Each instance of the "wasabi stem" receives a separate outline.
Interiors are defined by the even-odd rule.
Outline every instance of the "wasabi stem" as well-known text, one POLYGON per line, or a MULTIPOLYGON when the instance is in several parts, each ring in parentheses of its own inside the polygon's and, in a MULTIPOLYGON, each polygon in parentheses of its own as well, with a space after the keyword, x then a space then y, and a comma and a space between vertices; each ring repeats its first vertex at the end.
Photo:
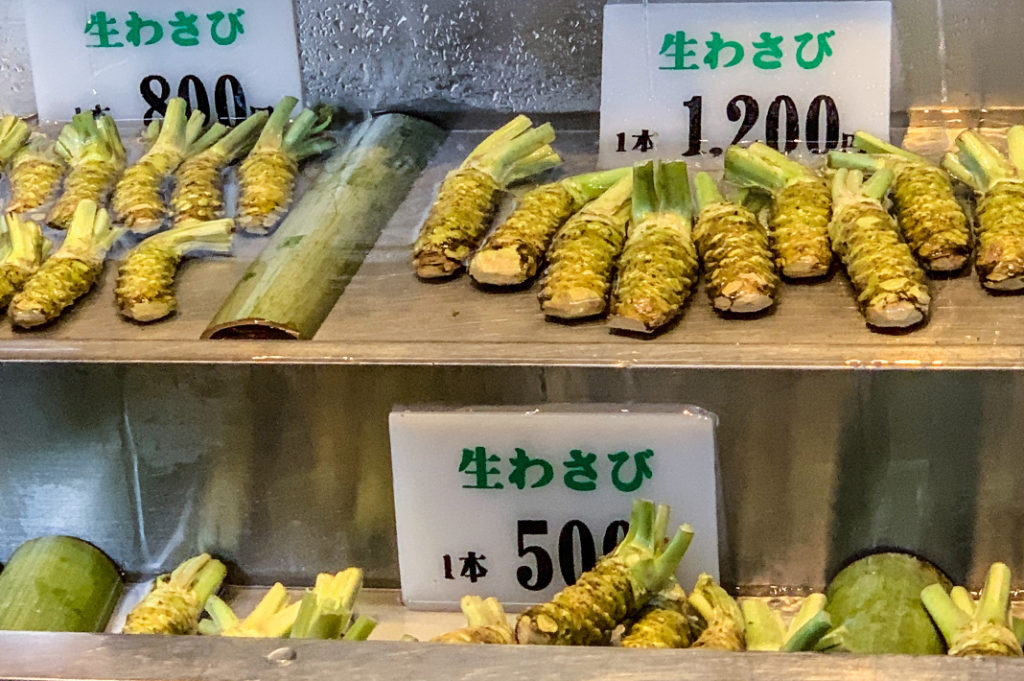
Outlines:
POLYGON ((499 601, 493 597, 485 599, 475 596, 464 596, 460 602, 460 606, 467 619, 467 626, 440 635, 430 640, 436 642, 454 644, 510 644, 515 643, 514 633, 508 622, 506 615, 499 601))
POLYGON ((254 144, 269 115, 266 111, 258 111, 250 116, 206 149, 188 157, 179 165, 174 173, 175 188, 170 202, 174 225, 179 226, 189 221, 208 221, 225 217, 225 207, 223 193, 223 172, 226 167, 245 154, 254 144))
POLYGON ((812 650, 821 638, 827 633, 831 626, 831 620, 828 613, 824 612, 825 598, 823 594, 813 594, 804 600, 799 611, 788 628, 784 626, 781 615, 771 609, 765 601, 758 599, 748 599, 742 603, 741 608, 744 615, 747 650, 756 651, 771 651, 794 652, 812 650))
POLYGON ((978 195, 976 234, 977 244, 975 267, 983 288, 999 291, 1024 291, 1024 171, 1024 126, 1012 126, 1007 134, 1009 160, 973 130, 964 131, 956 139, 957 154, 947 154, 942 165, 954 176, 970 185, 978 195))
POLYGON ((762 143, 755 143, 746 149, 735 146, 729 148, 725 157, 725 179, 742 187, 755 187, 768 191, 772 197, 772 215, 769 225, 769 238, 776 265, 784 276, 796 279, 823 277, 830 271, 832 256, 828 235, 828 225, 831 214, 831 194, 826 181, 815 172, 762 143))
POLYGON ((834 168, 860 169, 866 172, 874 172, 884 167, 892 170, 895 176, 892 187, 892 195, 898 224, 904 238, 923 268, 931 271, 946 272, 958 271, 967 263, 972 249, 970 229, 967 218, 955 196, 951 180, 947 172, 922 157, 859 130, 854 136, 854 146, 869 154, 834 152, 829 153, 829 165, 834 168))
POLYGON ((22 289, 27 281, 39 268, 52 247, 51 242, 43 236, 40 226, 36 223, 12 213, 7 213, 0 221, 0 310, 5 310, 16 293, 22 289))
POLYGON ((985 585, 976 604, 965 591, 958 593, 955 601, 940 584, 929 585, 922 590, 921 599, 947 643, 950 656, 1024 656, 1009 610, 1010 570, 1004 563, 994 563, 990 568, 985 585))
POLYGON ((726 591, 716 584, 710 575, 701 574, 689 598, 690 603, 700 614, 708 625, 691 647, 730 651, 742 651, 746 649, 746 630, 743 612, 733 599, 726 591))
POLYGON ((363 641, 367 640, 377 625, 377 621, 369 616, 359 615, 355 620, 342 637, 342 640, 349 641, 363 641))
POLYGON ((227 637, 266 638, 286 638, 291 630, 299 609, 300 602, 288 603, 289 598, 286 588, 280 583, 275 583, 268 591, 249 615, 241 620, 224 601, 215 595, 211 595, 206 599, 204 609, 211 619, 203 619, 198 626, 198 633, 206 635, 217 635, 227 637))
POLYGON ((698 274, 697 252, 691 235, 692 205, 686 164, 682 161, 662 162, 658 161, 635 165, 633 177, 632 220, 627 239, 618 263, 618 272, 612 294, 609 323, 610 328, 641 333, 651 333, 667 324, 680 314, 697 280, 698 274))
POLYGON ((475 148, 459 167, 448 174, 442 184, 413 248, 413 262, 417 275, 422 278, 440 278, 452 276, 461 270, 464 262, 490 226, 501 192, 511 183, 555 167, 561 163, 561 159, 549 146, 556 134, 549 123, 534 128, 529 117, 520 115, 489 136, 475 148))
POLYGON ((578 175, 532 189, 520 199, 514 211, 487 239, 470 261, 469 274, 478 283, 494 286, 513 286, 523 284, 536 274, 543 260, 544 254, 558 229, 587 202, 596 198, 628 172, 628 167, 578 175))
POLYGON ((687 525, 681 526, 671 541, 660 551, 664 538, 655 534, 655 505, 650 501, 639 499, 634 501, 628 534, 612 553, 599 560, 593 569, 583 573, 575 583, 555 595, 551 601, 530 607, 519 616, 515 627, 516 641, 521 644, 568 645, 606 644, 615 625, 635 616, 671 579, 693 536, 692 529, 687 525))
POLYGON ((906 243, 902 239, 895 222, 880 202, 893 178, 892 170, 883 167, 865 183, 861 170, 838 169, 833 179, 833 217, 830 228, 833 247, 841 259, 857 295, 857 301, 869 326, 882 328, 908 328, 923 322, 929 313, 930 297, 923 273, 906 243))
POLYGON ((0 118, 0 171, 5 167, 30 136, 30 130, 28 124, 15 115, 5 115, 0 118))
POLYGON ((177 308, 174 286, 178 266, 184 257, 196 251, 203 251, 226 255, 231 254, 234 222, 230 218, 206 222, 189 223, 149 237, 132 250, 119 267, 115 291, 115 298, 121 315, 138 322, 147 323, 162 319, 173 313, 177 308))
POLYGON ((76 210, 62 246, 29 279, 11 301, 8 311, 14 325, 25 328, 35 327, 57 319, 65 309, 91 290, 102 273, 105 255, 125 230, 111 227, 109 213, 91 200, 82 200, 76 210))
POLYGON ((147 233, 159 228, 164 224, 168 211, 162 192, 165 182, 186 157, 206 149, 227 131, 226 126, 216 123, 203 135, 205 115, 196 110, 186 120, 186 101, 181 98, 172 98, 168 103, 165 115, 159 126, 156 138, 141 159, 127 169, 115 188, 112 205, 116 219, 136 233, 147 233))
POLYGON ((363 574, 359 568, 349 568, 333 575, 325 573, 318 574, 315 587, 306 592, 301 601, 301 605, 291 631, 290 638, 336 639, 341 637, 349 627, 355 600, 361 587, 363 574))
POLYGON ((334 147, 337 143, 325 130, 330 125, 332 117, 329 109, 319 110, 304 109, 289 126, 289 115, 299 101, 293 97, 285 97, 278 103, 253 148, 240 165, 238 175, 240 191, 236 221, 241 229, 251 233, 266 234, 281 221, 291 205, 299 163, 307 158, 318 155, 334 147))
POLYGON ((615 262, 625 242, 632 190, 632 174, 626 174, 596 199, 587 204, 561 227, 552 240, 547 253, 548 265, 541 282, 542 286, 539 296, 542 312, 550 318, 577 319, 602 314, 606 310, 615 262))
POLYGON ((200 617, 207 599, 216 593, 226 575, 226 569, 222 562, 205 553, 182 562, 172 573, 158 577, 152 590, 129 613, 122 633, 129 634, 193 634, 197 632, 200 617))
POLYGON ((63 127, 56 144, 56 150, 70 167, 65 179, 62 193, 50 211, 46 220, 49 225, 57 229, 68 229, 78 206, 82 201, 90 200, 101 206, 105 203, 124 167, 125 153, 116 125, 111 117, 104 114, 96 118, 90 111, 75 115, 70 123, 63 127))
POLYGON ((15 213, 31 213, 32 217, 54 198, 67 166, 56 150, 55 142, 40 133, 32 133, 26 146, 22 147, 13 157, 9 177, 11 185, 11 199, 6 210, 15 213))
POLYGON ((763 310, 773 305, 779 281, 769 247, 768 237, 754 213, 742 206, 725 200, 711 176, 702 172, 695 177, 697 203, 700 213, 692 234, 705 272, 708 295, 717 311, 745 314, 763 310))

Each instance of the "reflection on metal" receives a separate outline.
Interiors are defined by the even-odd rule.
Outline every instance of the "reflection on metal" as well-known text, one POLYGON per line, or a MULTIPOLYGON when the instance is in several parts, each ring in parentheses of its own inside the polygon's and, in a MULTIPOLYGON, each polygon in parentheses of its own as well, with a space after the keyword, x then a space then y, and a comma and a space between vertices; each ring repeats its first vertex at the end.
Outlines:
POLYGON ((358 675, 359 681, 390 681, 403 678, 444 681, 580 681, 602 678, 630 681, 728 681, 830 679, 841 681, 884 679, 995 681, 1024 673, 1024 661, 1012 658, 954 658, 943 656, 868 656, 783 653, 728 653, 700 650, 628 650, 605 647, 577 648, 534 646, 460 646, 393 642, 291 641, 283 647, 281 641, 190 636, 158 637, 82 634, 0 633, 0 676, 6 679, 97 679, 107 681, 190 679, 197 681, 234 681, 238 679, 304 681, 358 675))

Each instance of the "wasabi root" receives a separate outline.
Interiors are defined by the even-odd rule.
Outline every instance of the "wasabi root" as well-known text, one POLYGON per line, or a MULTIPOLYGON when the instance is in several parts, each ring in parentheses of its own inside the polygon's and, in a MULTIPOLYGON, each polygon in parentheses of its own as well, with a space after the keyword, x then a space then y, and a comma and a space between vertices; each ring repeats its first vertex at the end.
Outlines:
POLYGON ((643 333, 651 333, 666 325, 679 315, 698 278, 697 254, 691 234, 692 206, 686 165, 684 161, 658 162, 639 164, 634 167, 631 224, 623 251, 618 262, 618 271, 612 293, 609 322, 610 328, 643 333))
POLYGON ((710 175, 698 172, 695 181, 699 218, 692 234, 704 269, 707 293, 716 311, 743 314, 758 312, 773 305, 779 282, 769 245, 767 233, 751 210, 739 204, 725 200, 710 175))
POLYGON ((658 547, 663 546, 664 537, 655 532, 655 507, 651 501, 635 500, 627 535, 611 554, 599 560, 593 569, 583 573, 576 583, 562 590, 551 601, 530 607, 519 616, 515 626, 516 641, 521 644, 565 645, 591 645, 606 644, 612 631, 619 623, 632 618, 668 583, 693 537, 692 530, 686 525, 680 527, 671 541, 659 552, 658 547))
POLYGON ((104 114, 96 118, 91 111, 74 115, 71 122, 63 127, 56 144, 56 151, 66 162, 69 168, 60 196, 48 214, 46 221, 51 227, 58 229, 68 229, 80 203, 89 199, 99 206, 104 205, 125 165, 125 152, 114 119, 104 114))
POLYGON ((448 174, 442 183, 413 248, 413 264, 417 275, 422 278, 444 278, 460 272, 465 261, 489 228, 501 194, 508 185, 559 165, 562 159, 548 146, 556 136, 549 123, 534 128, 529 117, 520 115, 489 136, 469 154, 460 166, 448 174))
POLYGON ((11 199, 7 208, 8 212, 33 214, 41 210, 55 197, 67 167, 63 159, 56 151, 56 143, 40 133, 33 133, 26 144, 13 156, 9 177, 11 185, 11 199))
POLYGON ((6 309, 16 293, 20 291, 28 280, 39 268, 51 249, 52 244, 43 234, 38 224, 13 213, 7 213, 0 221, 0 310, 6 309))
POLYGON ((626 238, 626 228, 630 215, 633 175, 625 175, 599 197, 587 204, 561 227, 550 244, 547 255, 548 265, 543 276, 539 299, 543 313, 550 318, 577 319, 603 314, 607 306, 615 264, 626 238))
POLYGON ((1024 655, 1020 642, 1014 630, 1014 624, 1009 609, 1010 584, 1011 576, 1009 568, 1004 563, 994 563, 989 570, 984 587, 977 602, 961 587, 948 594, 941 584, 931 584, 921 591, 921 600, 946 641, 949 656, 1000 656, 1019 657, 1024 655))
POLYGON ((513 286, 523 284, 536 274, 543 260, 544 254, 557 230, 586 203, 599 196, 630 170, 626 168, 578 175, 532 189, 524 195, 508 218, 487 238, 470 262, 469 274, 478 283, 495 286, 513 286))
POLYGON ((650 648, 669 649, 690 647, 699 633, 694 609, 688 603, 686 593, 678 584, 673 582, 671 587, 664 590, 652 599, 639 613, 622 637, 620 645, 627 648, 650 648))
POLYGON ((440 635, 430 640, 434 642, 456 644, 515 644, 515 636, 500 602, 493 597, 485 599, 475 596, 464 596, 460 602, 460 606, 467 619, 467 626, 440 635))
POLYGON ((746 633, 744 616, 734 599, 707 574, 701 574, 689 598, 690 605, 694 607, 706 622, 706 627, 691 647, 729 651, 742 651, 746 649, 746 633))
POLYGON ((174 286, 178 266, 185 256, 195 251, 227 254, 231 253, 234 222, 230 218, 206 222, 189 223, 152 236, 143 241, 130 252, 120 266, 115 291, 115 299, 121 315, 134 321, 146 323, 162 319, 173 313, 177 308, 174 286))
POLYGON ((152 590, 129 613, 123 629, 124 634, 197 634, 201 614, 208 598, 216 593, 226 575, 226 566, 205 553, 182 562, 172 573, 158 577, 152 590))

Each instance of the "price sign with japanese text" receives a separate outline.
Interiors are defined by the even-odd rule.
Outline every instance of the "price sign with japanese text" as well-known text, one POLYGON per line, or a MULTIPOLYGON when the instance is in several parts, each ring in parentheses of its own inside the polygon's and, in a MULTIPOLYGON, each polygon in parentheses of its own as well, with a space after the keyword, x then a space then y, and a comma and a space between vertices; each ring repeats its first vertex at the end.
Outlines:
POLYGON ((31 64, 38 112, 42 120, 66 121, 78 110, 109 111, 116 119, 151 119, 162 115, 170 98, 181 95, 191 106, 224 123, 237 122, 257 109, 272 106, 284 95, 302 96, 293 2, 265 2, 261 0, 169 0, 162 2, 134 2, 127 0, 25 0, 31 64))
POLYGON ((402 593, 405 604, 412 608, 456 608, 462 595, 495 596, 512 610, 549 598, 589 568, 625 536, 632 499, 645 498, 672 506, 671 528, 689 522, 696 534, 676 574, 688 589, 702 571, 718 576, 718 545, 714 415, 693 407, 633 407, 597 406, 535 409, 394 410, 390 418, 391 446, 402 593))
POLYGON ((860 128, 886 138, 889 134, 891 35, 891 4, 887 1, 846 0, 839 2, 737 2, 612 4, 605 5, 600 138, 600 165, 612 167, 649 158, 721 156, 730 144, 760 140, 781 151, 792 151, 803 145, 808 152, 820 154, 851 145, 853 132, 860 128))

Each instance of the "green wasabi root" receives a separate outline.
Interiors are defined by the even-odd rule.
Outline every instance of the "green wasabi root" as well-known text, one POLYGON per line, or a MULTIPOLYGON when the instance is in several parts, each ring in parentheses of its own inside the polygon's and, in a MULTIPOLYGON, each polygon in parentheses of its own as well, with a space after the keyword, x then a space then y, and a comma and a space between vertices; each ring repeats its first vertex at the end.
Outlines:
POLYGON ((636 619, 628 628, 621 640, 620 645, 627 648, 685 648, 691 645, 699 633, 696 613, 687 600, 685 591, 675 582, 672 587, 659 594, 641 610, 636 619))
POLYGON ((129 613, 123 630, 124 634, 197 634, 201 614, 208 598, 218 590, 226 574, 226 568, 221 562, 204 553, 185 561, 170 574, 158 577, 152 590, 129 613))
POLYGON ((744 616, 736 602, 726 591, 716 584, 710 575, 701 574, 689 598, 689 602, 699 613, 706 623, 706 627, 691 647, 729 651, 742 651, 746 649, 746 633, 744 616))
POLYGON ((517 643, 525 644, 562 645, 607 645, 612 631, 619 623, 632 618, 668 583, 693 537, 689 526, 682 526, 662 552, 657 551, 665 539, 655 529, 655 506, 647 500, 634 501, 629 533, 612 553, 598 561, 594 568, 582 574, 576 583, 559 592, 551 601, 530 607, 519 616, 515 629, 517 643))
POLYGON ((67 166, 56 150, 54 142, 41 133, 33 133, 27 144, 16 153, 12 160, 9 177, 11 185, 11 199, 7 208, 8 212, 32 214, 35 218, 35 213, 42 210, 55 196, 67 166))
POLYGON ((511 644, 515 642, 515 637, 501 604, 493 597, 485 599, 475 596, 466 596, 461 599, 460 606, 467 619, 467 626, 440 635, 430 640, 434 642, 456 644, 511 644))
POLYGON ((56 149, 68 165, 69 171, 65 179, 62 193, 48 214, 46 221, 52 228, 68 230, 80 202, 92 201, 101 206, 105 203, 125 165, 125 152, 116 125, 110 116, 104 115, 95 118, 91 111, 74 115, 71 123, 64 126, 57 140, 56 149))
POLYGON ((6 309, 15 295, 20 291, 31 276, 36 273, 51 249, 52 244, 42 233, 40 226, 36 223, 9 212, 0 219, 0 310, 6 309))
POLYGON ((556 136, 549 123, 534 128, 531 120, 525 116, 518 116, 490 135, 470 153, 460 166, 448 174, 442 183, 413 248, 413 263, 417 276, 428 279, 449 277, 461 271, 465 261, 489 228, 501 194, 508 185, 559 165, 562 159, 548 146, 556 136))

